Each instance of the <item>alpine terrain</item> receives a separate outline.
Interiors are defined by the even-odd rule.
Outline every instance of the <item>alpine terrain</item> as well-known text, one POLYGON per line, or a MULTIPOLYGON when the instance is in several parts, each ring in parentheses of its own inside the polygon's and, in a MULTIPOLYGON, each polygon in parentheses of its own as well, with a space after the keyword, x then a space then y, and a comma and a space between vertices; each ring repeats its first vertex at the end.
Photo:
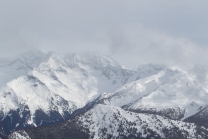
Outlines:
POLYGON ((148 64, 139 66, 134 70, 126 68, 107 56, 90 53, 77 54, 73 53, 69 53, 61 54, 52 52, 44 53, 38 50, 31 50, 13 57, 0 59, 0 138, 17 139, 62 139, 66 138, 73 139, 86 139, 90 138, 95 139, 101 138, 106 139, 116 138, 121 139, 189 139, 208 139, 208 68, 200 66, 196 66, 190 70, 184 70, 177 67, 170 67, 163 65, 148 64))

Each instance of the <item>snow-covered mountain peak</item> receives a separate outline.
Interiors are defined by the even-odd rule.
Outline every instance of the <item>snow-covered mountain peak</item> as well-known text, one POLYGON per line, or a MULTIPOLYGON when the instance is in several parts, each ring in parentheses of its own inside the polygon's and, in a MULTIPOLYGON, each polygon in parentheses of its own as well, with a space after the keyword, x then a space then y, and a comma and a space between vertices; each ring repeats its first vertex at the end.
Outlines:
POLYGON ((143 65, 139 65, 137 68, 137 70, 142 71, 148 70, 146 71, 158 70, 158 71, 166 68, 166 66, 161 64, 141 64, 143 65))
POLYGON ((67 53, 61 54, 53 52, 49 52, 47 55, 47 58, 46 63, 51 67, 49 68, 54 68, 58 66, 63 66, 73 68, 92 68, 96 70, 101 70, 104 68, 109 68, 114 69, 112 68, 119 70, 123 68, 115 61, 111 58, 109 58, 103 55, 98 54, 86 53, 79 54, 73 53, 67 53))
POLYGON ((60 117, 65 118, 67 114, 68 116, 78 109, 81 108, 90 103, 95 104, 104 104, 109 106, 102 106, 98 105, 93 113, 100 110, 100 112, 109 111, 117 111, 123 109, 131 111, 135 111, 141 113, 154 113, 165 116, 171 119, 179 119, 186 118, 196 113, 208 103, 208 94, 206 90, 206 86, 207 78, 203 84, 196 79, 195 72, 187 72, 178 68, 174 68, 161 65, 149 64, 139 66, 137 70, 131 70, 124 67, 111 58, 99 54, 85 53, 81 54, 71 53, 66 53, 62 54, 53 52, 49 52, 45 54, 39 51, 34 51, 32 50, 27 53, 22 53, 15 58, 4 60, 3 64, 0 64, 0 85, 0 113, 3 113, 4 118, 10 116, 10 111, 17 111, 21 118, 26 112, 27 114, 24 125, 36 124, 41 125, 45 120, 35 121, 35 116, 43 114, 49 117, 54 113, 60 117))
POLYGON ((167 110, 172 109, 178 113, 179 119, 183 117, 187 118, 187 117, 199 111, 198 107, 203 107, 207 104, 208 98, 208 93, 197 83, 193 82, 187 74, 182 71, 175 69, 167 68, 163 68, 165 69, 160 70, 152 75, 153 74, 149 74, 146 78, 146 76, 135 81, 130 82, 117 89, 117 90, 102 97, 104 104, 116 106, 131 110, 162 113, 167 110))
POLYGON ((21 53, 12 57, 6 58, 1 58, 0 61, 0 67, 10 67, 17 70, 24 69, 26 71, 27 71, 39 66, 39 65, 46 57, 46 55, 40 51, 35 49, 34 49, 24 52, 21 53))
POLYGON ((27 54, 21 54, 17 61, 21 61, 20 63, 23 65, 33 65, 29 63, 31 62, 37 65, 27 69, 27 72, 22 74, 18 74, 14 79, 8 80, 2 84, 2 90, 0 94, 7 97, 0 97, 1 102, 0 106, 5 115, 11 110, 19 109, 22 103, 27 106, 30 112, 31 116, 35 115, 36 111, 40 109, 44 111, 47 115, 52 111, 58 111, 61 115, 65 112, 73 112, 75 109, 83 107, 84 105, 93 100, 105 92, 111 92, 126 83, 127 79, 135 72, 123 68, 116 62, 110 58, 101 55, 95 54, 78 54, 70 53, 62 54, 51 52, 47 54, 41 53, 38 51, 32 51, 27 54), (6 90, 13 90, 9 92, 10 95, 5 95, 8 91, 6 90), (9 105, 5 102, 9 100, 9 105))
POLYGON ((12 57, 8 58, 1 58, 0 61, 0 87, 4 86, 7 83, 19 77, 26 75, 26 73, 36 68, 45 60, 46 56, 45 54, 40 51, 35 49, 30 49, 32 50, 27 51, 12 57))

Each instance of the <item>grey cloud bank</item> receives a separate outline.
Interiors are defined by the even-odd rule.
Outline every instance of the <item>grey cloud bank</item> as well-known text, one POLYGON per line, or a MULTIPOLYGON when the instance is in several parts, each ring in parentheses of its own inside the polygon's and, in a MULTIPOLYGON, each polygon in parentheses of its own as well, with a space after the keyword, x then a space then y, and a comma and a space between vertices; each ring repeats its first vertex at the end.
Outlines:
POLYGON ((13 55, 31 47, 37 48, 45 52, 50 50, 60 52, 81 52, 92 51, 106 54, 111 56, 122 64, 133 67, 143 63, 161 63, 170 65, 187 66, 191 66, 195 64, 204 64, 208 63, 207 59, 208 27, 207 28, 208 20, 206 14, 208 11, 208 2, 204 0, 200 1, 188 0, 181 1, 177 0, 173 1, 158 0, 158 1, 149 0, 145 1, 139 0, 132 0, 128 1, 122 0, 105 0, 100 1, 90 0, 87 1, 81 0, 76 1, 64 0, 57 1, 53 0, 35 0, 29 1, 23 0, 17 1, 11 0, 5 1, 1 0, 0 9, 0 53, 1 57, 13 55))

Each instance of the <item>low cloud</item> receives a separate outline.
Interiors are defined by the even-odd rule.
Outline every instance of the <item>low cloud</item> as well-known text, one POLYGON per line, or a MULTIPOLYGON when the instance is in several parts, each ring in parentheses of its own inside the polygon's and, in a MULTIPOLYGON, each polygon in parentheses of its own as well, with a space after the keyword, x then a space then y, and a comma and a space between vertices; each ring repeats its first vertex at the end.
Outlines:
MULTIPOLYGON (((165 64, 171 66, 179 66, 185 68, 189 68, 195 65, 195 64, 204 65, 208 62, 206 59, 208 52, 206 47, 200 46, 194 42, 186 38, 178 37, 174 37, 154 28, 148 28, 140 24, 127 24, 129 25, 119 26, 115 27, 112 31, 103 31, 102 35, 99 37, 106 40, 102 40, 102 46, 106 46, 105 52, 110 55, 121 63, 128 66, 132 68, 136 68, 140 64, 154 63, 159 64, 165 64)), ((101 46, 101 44, 96 47, 101 46)))
POLYGON ((0 57, 11 56, 31 47, 38 48, 45 52, 49 51, 66 52, 74 52, 79 53, 92 51, 109 55, 122 64, 135 69, 139 64, 150 63, 158 63, 170 65, 175 65, 183 67, 189 67, 196 64, 207 65, 207 48, 208 40, 207 36, 208 28, 207 29, 208 19, 206 14, 208 10, 206 7, 207 1, 200 2, 192 0, 178 1, 169 1, 161 0, 157 1, 149 0, 145 1, 133 0, 131 2, 123 0, 113 0, 98 1, 92 0, 86 1, 82 0, 78 1, 63 0, 59 1, 51 0, 14 1, 12 2, 8 0, 1 3, 0 8, 0 57))

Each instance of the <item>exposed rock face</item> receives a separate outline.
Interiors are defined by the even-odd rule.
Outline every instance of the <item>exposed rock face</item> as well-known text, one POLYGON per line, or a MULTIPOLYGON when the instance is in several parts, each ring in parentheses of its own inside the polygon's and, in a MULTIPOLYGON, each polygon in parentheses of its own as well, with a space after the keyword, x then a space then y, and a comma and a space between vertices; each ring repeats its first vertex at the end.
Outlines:
POLYGON ((204 108, 195 114, 189 117, 184 120, 186 122, 194 123, 199 126, 203 126, 207 128, 208 128, 208 107, 206 107, 204 108))

